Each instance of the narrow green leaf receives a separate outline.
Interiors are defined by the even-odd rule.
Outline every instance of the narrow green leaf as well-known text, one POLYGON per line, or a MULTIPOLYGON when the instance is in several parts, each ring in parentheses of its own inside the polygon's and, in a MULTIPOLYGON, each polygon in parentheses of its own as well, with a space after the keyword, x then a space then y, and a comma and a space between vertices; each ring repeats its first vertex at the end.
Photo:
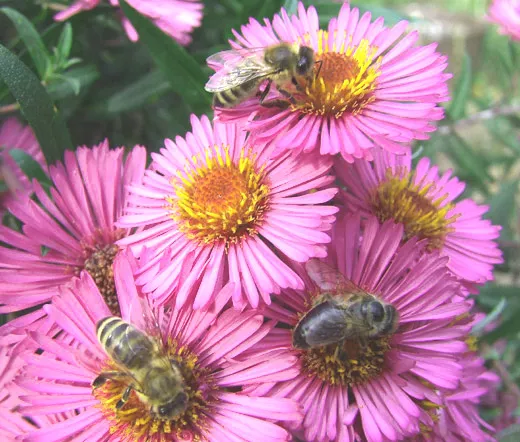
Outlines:
POLYGON ((55 100, 60 100, 71 95, 77 95, 82 89, 87 87, 99 78, 99 73, 94 65, 88 65, 71 69, 61 75, 53 77, 47 86, 47 93, 55 100))
POLYGON ((211 95, 204 90, 204 86, 208 78, 201 67, 189 53, 173 39, 162 31, 125 2, 121 0, 120 5, 124 13, 138 32, 140 41, 146 45, 153 59, 170 83, 171 88, 180 95, 198 112, 206 111, 211 103, 211 95))
POLYGON ((140 107, 144 105, 154 96, 165 92, 169 90, 169 84, 162 71, 154 71, 147 74, 134 83, 117 92, 92 109, 95 114, 113 115, 140 107))
POLYGON ((499 442, 516 442, 520 440, 520 424, 514 424, 503 430, 498 434, 498 438, 499 442))
POLYGON ((57 109, 52 102, 46 91, 32 71, 11 52, 0 44, 0 79, 5 83, 20 106, 21 111, 32 128, 49 165, 61 159, 64 151, 73 146, 67 128, 57 109))
POLYGON ((51 65, 51 57, 44 44, 38 32, 29 20, 24 16, 15 10, 7 7, 4 7, 0 9, 12 22, 25 45, 34 63, 36 69, 41 79, 45 79, 47 72, 51 65))
POLYGON ((57 46, 55 52, 56 60, 56 65, 59 67, 64 66, 70 54, 72 46, 73 36, 72 26, 67 22, 64 27, 60 35, 57 46))
POLYGON ((473 326, 471 333, 475 335, 480 335, 484 330, 486 326, 487 326, 497 319, 501 315, 505 308, 507 304, 506 298, 501 298, 500 302, 496 305, 492 311, 482 320, 478 323, 473 326))
POLYGON ((449 115, 453 120, 457 120, 463 117, 465 113, 466 104, 471 91, 472 79, 472 71, 471 59, 467 53, 464 54, 461 71, 456 82, 452 100, 447 111, 449 115))
POLYGON ((26 176, 31 180, 36 179, 42 184, 46 183, 50 184, 50 180, 49 178, 40 165, 35 159, 24 151, 20 149, 10 149, 9 152, 10 155, 18 165, 26 176))
POLYGON ((507 181, 503 182, 498 192, 497 192, 489 198, 487 202, 490 207, 487 217, 491 218, 494 223, 505 227, 509 224, 515 212, 515 203, 518 192, 518 180, 513 181, 507 181))
POLYGON ((487 195, 488 193, 486 182, 492 181, 492 179, 487 170, 486 160, 480 156, 475 154, 474 149, 470 146, 460 137, 455 134, 445 138, 448 147, 445 151, 457 166, 457 171, 458 175, 463 175, 465 180, 469 181, 487 195))
POLYGON ((289 16, 295 14, 296 14, 297 10, 298 1, 296 0, 285 0, 283 7, 287 12, 287 13, 289 16))

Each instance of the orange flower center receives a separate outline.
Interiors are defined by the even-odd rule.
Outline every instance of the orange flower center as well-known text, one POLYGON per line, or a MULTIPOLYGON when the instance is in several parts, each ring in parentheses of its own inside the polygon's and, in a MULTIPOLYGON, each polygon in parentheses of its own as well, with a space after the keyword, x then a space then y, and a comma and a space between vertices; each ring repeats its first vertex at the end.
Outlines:
POLYGON ((215 146, 206 150, 205 158, 195 157, 186 168, 185 173, 172 180, 177 198, 168 197, 167 202, 173 218, 179 223, 179 229, 190 238, 206 244, 222 241, 227 246, 241 241, 244 237, 255 235, 268 204, 269 187, 267 186, 263 168, 257 171, 255 167, 255 157, 253 153, 243 150, 236 164, 231 160, 228 147, 215 146))
MULTIPOLYGON (((328 32, 321 30, 318 33, 318 49, 315 53, 315 59, 314 74, 309 82, 299 83, 304 92, 295 95, 296 103, 291 105, 291 110, 316 115, 340 117, 345 113, 356 114, 375 99, 373 93, 376 87, 376 80, 380 73, 379 69, 380 59, 374 60, 376 49, 370 46, 367 40, 362 40, 356 47, 343 44, 329 53, 328 40, 328 32)), ((306 37, 301 44, 309 44, 309 37, 306 37)))

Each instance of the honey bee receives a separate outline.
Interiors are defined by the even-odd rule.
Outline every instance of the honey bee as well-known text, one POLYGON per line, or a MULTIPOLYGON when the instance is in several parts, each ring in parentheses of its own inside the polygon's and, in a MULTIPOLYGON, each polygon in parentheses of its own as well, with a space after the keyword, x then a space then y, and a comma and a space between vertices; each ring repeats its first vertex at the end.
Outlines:
MULTIPOLYGON (((267 84, 260 94, 260 103, 262 104, 270 89, 272 83, 274 82, 278 91, 292 102, 295 102, 292 94, 285 89, 286 85, 292 84, 296 89, 300 89, 297 77, 307 77, 311 74, 314 63, 314 52, 312 48, 297 44, 282 43, 264 48, 230 50, 218 52, 207 59, 208 65, 223 65, 223 67, 212 76, 205 86, 205 90, 214 94, 213 102, 214 106, 227 107, 233 107, 255 94, 263 81, 267 80, 267 84)), ((270 104, 278 105, 283 100, 273 100, 270 104)))
POLYGON ((99 321, 96 326, 96 331, 98 339, 107 354, 118 366, 119 370, 102 372, 93 382, 92 387, 97 388, 104 384, 107 380, 124 381, 127 385, 121 398, 116 405, 116 409, 121 409, 128 400, 132 391, 136 392, 141 402, 149 405, 151 414, 156 417, 166 420, 174 419, 186 411, 188 404, 188 396, 185 390, 185 382, 178 363, 169 359, 164 352, 161 342, 118 317, 110 316, 99 321))
POLYGON ((292 343, 293 347, 299 349, 306 349, 340 343, 345 340, 355 340, 366 344, 366 340, 391 334, 396 330, 400 316, 394 306, 379 299, 375 296, 364 291, 348 280, 343 275, 319 260, 313 259, 306 263, 306 269, 310 277, 321 291, 310 309, 299 321, 294 329, 292 343))

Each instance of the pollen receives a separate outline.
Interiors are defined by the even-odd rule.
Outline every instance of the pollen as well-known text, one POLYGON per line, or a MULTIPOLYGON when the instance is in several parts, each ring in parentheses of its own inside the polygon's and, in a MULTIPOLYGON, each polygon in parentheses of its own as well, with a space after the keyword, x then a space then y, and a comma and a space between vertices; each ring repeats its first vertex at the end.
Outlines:
POLYGON ((195 240, 202 244, 223 243, 226 247, 239 242, 246 237, 255 235, 268 205, 269 190, 263 167, 258 170, 255 166, 255 154, 243 148, 239 160, 234 162, 229 153, 229 146, 215 146, 206 150, 204 156, 194 156, 185 168, 184 173, 179 172, 171 181, 177 197, 166 197, 167 205, 173 219, 178 222, 179 230, 185 233, 188 238, 195 240))
MULTIPOLYGON (((200 367, 196 356, 185 347, 179 346, 173 341, 169 341, 167 350, 168 357, 179 364, 186 386, 185 392, 189 395, 188 406, 184 414, 173 420, 164 420, 153 415, 146 399, 133 390, 129 398, 121 408, 117 409, 116 406, 129 384, 130 377, 127 381, 119 380, 109 380, 99 387, 92 390, 94 397, 99 400, 99 406, 106 419, 110 422, 110 433, 117 436, 123 442, 164 442, 174 440, 190 440, 194 442, 202 441, 202 430, 206 429, 205 414, 212 405, 212 393, 216 388, 206 369, 200 367)), ((103 371, 118 370, 118 367, 110 360, 103 371)))
MULTIPOLYGON (((329 36, 327 31, 319 30, 318 35, 318 48, 315 52, 315 65, 310 79, 306 81, 298 81, 303 93, 295 94, 296 103, 291 104, 291 110, 315 115, 341 117, 344 113, 355 114, 359 113, 363 108, 374 100, 374 92, 377 86, 377 79, 380 74, 380 58, 375 59, 376 48, 369 45, 368 41, 364 39, 356 45, 342 43, 341 47, 334 47, 330 50, 328 44, 329 36)), ((308 36, 303 40, 309 40, 308 36)))
POLYGON ((388 170, 386 179, 380 183, 371 196, 370 204, 373 212, 381 222, 391 219, 404 225, 405 240, 415 236, 419 238, 428 240, 428 250, 434 250, 442 248, 447 234, 453 231, 451 225, 460 214, 450 214, 454 206, 453 204, 443 204, 448 195, 437 197, 432 197, 431 192, 435 188, 433 183, 415 182, 414 174, 408 172, 394 174, 388 170))
POLYGON ((89 251, 89 256, 85 261, 84 268, 90 275, 93 279, 111 312, 115 315, 119 316, 120 312, 117 294, 116 293, 113 272, 113 262, 119 248, 114 244, 107 245, 96 247, 89 251))
POLYGON ((311 376, 316 376, 331 385, 339 385, 346 386, 363 384, 380 375, 384 368, 385 362, 385 354, 390 348, 388 335, 380 338, 371 339, 363 343, 353 340, 346 340, 339 344, 334 344, 302 351, 301 360, 304 370, 311 376))

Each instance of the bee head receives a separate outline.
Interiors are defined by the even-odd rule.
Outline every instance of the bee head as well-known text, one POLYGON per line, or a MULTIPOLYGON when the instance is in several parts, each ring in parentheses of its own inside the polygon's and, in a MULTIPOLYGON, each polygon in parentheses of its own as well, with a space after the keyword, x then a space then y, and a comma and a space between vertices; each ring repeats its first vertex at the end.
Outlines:
POLYGON ((307 75, 312 68, 314 64, 314 53, 313 49, 307 46, 300 46, 298 54, 298 57, 296 69, 297 74, 302 75, 307 75))
POLYGON ((179 392, 172 400, 166 403, 159 405, 155 411, 158 416, 163 419, 172 419, 178 416, 183 413, 186 409, 188 404, 188 395, 184 392, 179 392))
POLYGON ((397 327, 398 317, 397 309, 390 304, 382 303, 376 300, 367 303, 362 306, 362 311, 366 318, 368 323, 372 325, 372 330, 370 333, 373 337, 387 335, 394 332, 397 327))

